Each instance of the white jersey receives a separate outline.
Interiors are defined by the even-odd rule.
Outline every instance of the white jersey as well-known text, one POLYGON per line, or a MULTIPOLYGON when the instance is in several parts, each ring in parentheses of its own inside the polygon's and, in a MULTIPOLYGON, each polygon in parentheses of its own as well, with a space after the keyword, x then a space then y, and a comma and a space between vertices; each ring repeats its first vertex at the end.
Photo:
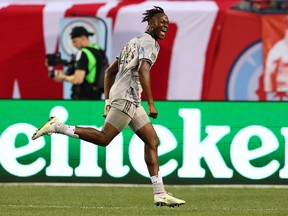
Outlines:
POLYGON ((122 49, 118 57, 117 58, 119 62, 119 70, 116 77, 115 82, 110 90, 109 97, 112 103, 118 99, 124 99, 130 101, 135 105, 138 106, 141 101, 142 88, 139 80, 138 71, 140 60, 144 59, 150 62, 151 66, 155 63, 159 52, 160 47, 156 40, 152 36, 147 33, 144 33, 130 40, 122 49))

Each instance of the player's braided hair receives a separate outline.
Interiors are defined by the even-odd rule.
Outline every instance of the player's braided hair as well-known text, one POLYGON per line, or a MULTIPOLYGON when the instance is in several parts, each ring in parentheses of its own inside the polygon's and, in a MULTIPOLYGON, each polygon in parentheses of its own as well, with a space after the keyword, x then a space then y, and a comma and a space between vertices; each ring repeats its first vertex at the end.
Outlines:
POLYGON ((147 11, 141 15, 144 15, 143 19, 142 17, 142 22, 147 22, 145 21, 149 22, 150 19, 156 14, 161 13, 165 13, 163 9, 161 7, 155 6, 154 7, 154 8, 149 10, 145 10, 147 11))

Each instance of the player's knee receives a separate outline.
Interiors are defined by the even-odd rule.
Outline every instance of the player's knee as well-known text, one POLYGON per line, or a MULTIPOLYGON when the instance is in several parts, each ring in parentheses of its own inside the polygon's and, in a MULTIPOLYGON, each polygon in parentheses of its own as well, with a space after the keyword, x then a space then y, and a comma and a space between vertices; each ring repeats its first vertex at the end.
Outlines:
POLYGON ((158 147, 160 143, 158 136, 157 135, 155 145, 158 147))
POLYGON ((108 137, 103 137, 98 144, 99 145, 105 147, 109 145, 111 142, 113 140, 108 137))
POLYGON ((158 136, 151 138, 149 141, 151 147, 153 147, 157 148, 158 147, 160 142, 158 136))

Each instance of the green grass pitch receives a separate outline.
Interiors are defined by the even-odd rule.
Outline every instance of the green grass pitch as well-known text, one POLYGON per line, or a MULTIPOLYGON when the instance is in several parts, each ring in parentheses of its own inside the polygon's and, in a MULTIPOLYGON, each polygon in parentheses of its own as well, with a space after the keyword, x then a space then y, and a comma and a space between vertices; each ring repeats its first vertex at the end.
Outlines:
POLYGON ((186 200, 186 204, 182 206, 173 208, 155 206, 153 202, 152 186, 132 186, 126 187, 114 185, 109 186, 97 185, 63 185, 15 184, 0 184, 0 215, 3 216, 67 216, 105 215, 130 216, 139 216, 146 215, 150 216, 163 215, 170 216, 177 215, 182 216, 186 215, 221 216, 227 215, 232 216, 243 215, 247 216, 260 215, 288 215, 288 188, 270 187, 213 187, 179 186, 166 186, 166 190, 172 193, 177 197, 186 200))

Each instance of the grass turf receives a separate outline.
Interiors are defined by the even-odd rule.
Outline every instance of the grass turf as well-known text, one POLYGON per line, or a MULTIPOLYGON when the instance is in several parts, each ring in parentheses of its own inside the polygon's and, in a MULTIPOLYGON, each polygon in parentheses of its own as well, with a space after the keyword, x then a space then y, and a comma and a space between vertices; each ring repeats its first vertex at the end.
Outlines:
POLYGON ((191 186, 187 187, 166 186, 167 191, 171 192, 177 197, 186 200, 186 204, 182 206, 173 208, 165 207, 158 207, 154 205, 151 186, 144 187, 100 186, 90 186, 52 185, 0 184, 0 216, 19 216, 47 216, 51 215, 56 216, 72 216, 99 215, 136 216, 147 215, 151 216, 162 215, 182 215, 205 215, 222 216, 227 215, 232 216, 243 215, 247 216, 260 215, 287 215, 288 188, 259 188, 243 187, 245 188, 234 187, 230 188, 226 187, 195 187, 191 186))

